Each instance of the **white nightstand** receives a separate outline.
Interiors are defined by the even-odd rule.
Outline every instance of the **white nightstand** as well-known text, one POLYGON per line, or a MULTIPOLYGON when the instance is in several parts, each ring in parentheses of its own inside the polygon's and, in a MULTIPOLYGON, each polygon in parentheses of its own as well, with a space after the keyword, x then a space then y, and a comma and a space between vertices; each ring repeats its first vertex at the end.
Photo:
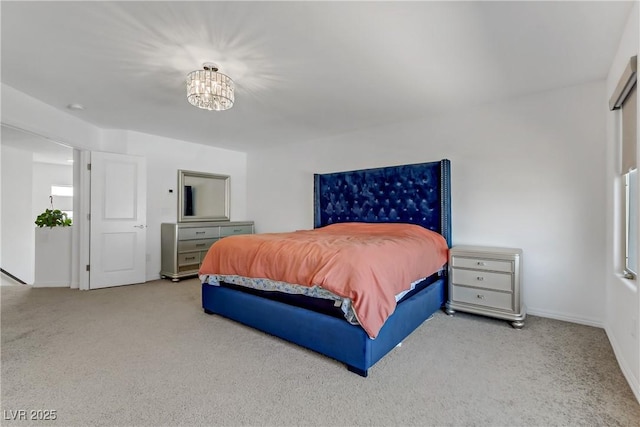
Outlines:
POLYGON ((526 314, 526 310, 522 300, 520 284, 522 249, 474 246, 455 246, 449 250, 449 271, 448 300, 446 304, 446 313, 450 315, 454 314, 456 310, 498 318, 511 321, 513 327, 519 329, 523 327, 526 314))

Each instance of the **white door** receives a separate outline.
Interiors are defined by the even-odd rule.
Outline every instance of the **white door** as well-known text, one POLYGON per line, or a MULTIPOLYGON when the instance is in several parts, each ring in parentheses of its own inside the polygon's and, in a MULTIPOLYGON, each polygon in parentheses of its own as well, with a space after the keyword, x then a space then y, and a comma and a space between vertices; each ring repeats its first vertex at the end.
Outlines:
POLYGON ((146 267, 146 165, 145 158, 111 153, 91 152, 90 251, 89 288, 93 289, 144 282, 146 267))

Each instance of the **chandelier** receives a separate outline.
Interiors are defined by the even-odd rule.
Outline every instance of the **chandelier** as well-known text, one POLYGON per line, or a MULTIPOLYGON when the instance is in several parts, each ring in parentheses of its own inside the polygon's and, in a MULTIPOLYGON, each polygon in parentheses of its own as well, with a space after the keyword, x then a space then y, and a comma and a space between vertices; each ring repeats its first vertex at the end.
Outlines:
POLYGON ((226 75, 218 72, 218 68, 216 64, 210 63, 203 63, 203 70, 197 70, 188 74, 186 82, 187 86, 187 98, 190 104, 202 109, 219 111, 226 110, 232 107, 234 103, 234 83, 232 79, 226 75))

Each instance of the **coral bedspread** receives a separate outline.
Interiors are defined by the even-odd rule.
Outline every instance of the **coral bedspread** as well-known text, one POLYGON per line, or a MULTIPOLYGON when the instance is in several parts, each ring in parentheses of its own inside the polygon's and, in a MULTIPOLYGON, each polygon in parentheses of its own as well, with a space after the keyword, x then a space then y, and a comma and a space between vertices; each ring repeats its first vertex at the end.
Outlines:
POLYGON ((307 286, 319 286, 342 297, 351 299, 354 311, 360 324, 371 338, 375 338, 385 321, 394 312, 396 304, 395 295, 409 288, 411 283, 437 272, 447 261, 448 248, 445 239, 439 234, 417 225, 398 223, 339 223, 312 230, 304 230, 287 233, 271 233, 230 236, 217 241, 209 250, 200 268, 200 275, 215 274, 263 278, 307 286))

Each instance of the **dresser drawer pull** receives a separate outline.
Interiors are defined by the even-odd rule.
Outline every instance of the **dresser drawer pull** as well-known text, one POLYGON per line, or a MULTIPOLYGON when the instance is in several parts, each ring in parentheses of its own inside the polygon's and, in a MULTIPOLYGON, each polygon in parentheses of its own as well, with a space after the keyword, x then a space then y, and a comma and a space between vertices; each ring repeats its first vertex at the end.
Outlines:
POLYGON ((183 259, 188 260, 195 260, 195 256, 191 257, 186 257, 183 259))
POLYGON ((487 265, 486 262, 478 261, 476 264, 479 266, 485 266, 487 265))
POLYGON ((204 243, 199 243, 194 246, 198 247, 204 247, 207 245, 204 243))
POLYGON ((206 231, 196 231, 195 233, 196 235, 201 234, 206 234, 206 231))
POLYGON ((242 232, 242 229, 233 229, 233 232, 242 232))
POLYGON ((483 281, 484 279, 484 277, 480 276, 476 277, 476 280, 479 281, 483 281))
POLYGON ((479 299, 484 299, 485 297, 485 296, 481 294, 477 294, 476 297, 479 299))

